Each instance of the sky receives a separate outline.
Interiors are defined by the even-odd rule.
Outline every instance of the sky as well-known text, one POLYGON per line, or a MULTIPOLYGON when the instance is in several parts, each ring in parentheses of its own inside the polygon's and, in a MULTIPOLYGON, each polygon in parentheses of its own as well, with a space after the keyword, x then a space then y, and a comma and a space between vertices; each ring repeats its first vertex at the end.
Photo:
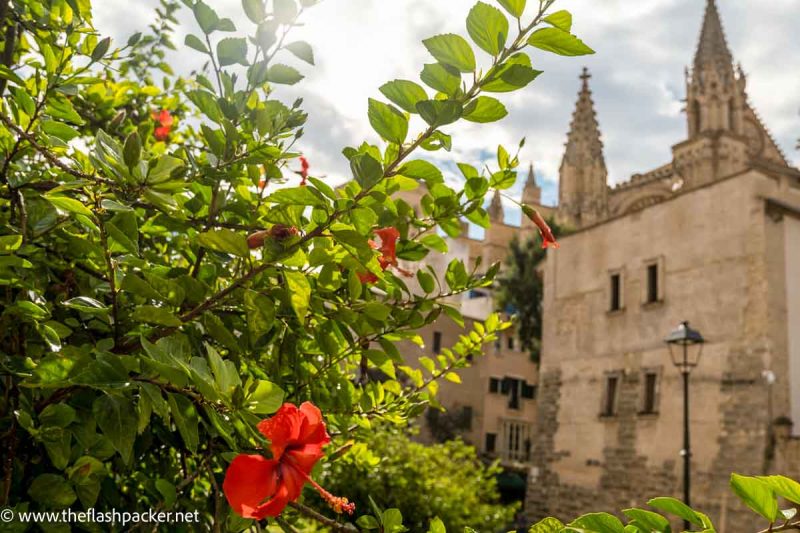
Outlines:
MULTIPOLYGON (((453 152, 429 153, 455 176, 455 161, 479 165, 492 162, 498 143, 514 149, 523 136, 527 141, 520 154, 524 170, 533 162, 545 203, 556 203, 558 170, 577 94, 581 67, 588 67, 592 75, 590 82, 603 138, 610 185, 670 162, 671 146, 686 138, 686 124, 681 101, 685 95, 684 68, 693 61, 706 0, 558 0, 552 9, 567 9, 574 14, 573 32, 597 51, 596 55, 567 58, 528 48, 534 67, 545 72, 522 91, 497 95, 510 111, 506 119, 487 125, 460 123, 444 129, 453 135, 453 152)), ((306 77, 297 85, 279 88, 276 96, 289 103, 302 96, 309 119, 299 146, 312 163, 312 175, 324 175, 335 184, 349 177, 348 165, 340 150, 345 146, 380 141, 367 121, 367 98, 382 98, 377 88, 387 81, 399 78, 417 80, 424 62, 433 62, 420 40, 436 34, 452 32, 466 35, 465 18, 475 0, 324 0, 304 13, 301 27, 293 29, 287 41, 306 40, 314 46, 315 66, 305 64, 288 55, 282 60, 297 67, 306 77)), ((747 75, 749 99, 793 165, 800 166, 800 151, 794 149, 800 134, 800 45, 795 26, 800 17, 800 0, 717 0, 729 46, 747 75)), ((132 32, 144 29, 153 19, 157 0, 94 0, 95 24, 100 33, 112 36, 121 46, 132 32)), ((190 13, 184 8, 179 17, 182 22, 175 40, 179 50, 167 58, 177 72, 186 73, 202 64, 202 56, 182 44, 186 32, 200 33, 190 13)), ((240 33, 252 33, 253 27, 243 14, 240 0, 205 0, 222 15, 233 19, 240 33)), ((518 219, 519 213, 507 204, 507 219, 518 219)), ((519 180, 512 194, 519 194, 524 178, 519 180)), ((478 54, 478 61, 485 65, 489 56, 478 54)))

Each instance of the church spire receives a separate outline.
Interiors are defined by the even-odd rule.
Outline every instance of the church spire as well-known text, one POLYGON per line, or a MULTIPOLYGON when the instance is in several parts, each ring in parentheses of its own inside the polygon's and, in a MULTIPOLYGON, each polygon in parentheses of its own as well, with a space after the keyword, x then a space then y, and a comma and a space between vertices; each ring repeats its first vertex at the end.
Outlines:
POLYGON ((711 65, 720 66, 727 69, 732 67, 733 59, 725 38, 721 21, 715 0, 707 0, 706 8, 699 42, 694 61, 694 67, 697 72, 705 66, 711 65))
POLYGON ((504 211, 502 206, 502 202, 499 190, 495 190, 494 194, 492 198, 491 203, 488 209, 488 214, 492 222, 497 223, 504 223, 504 211))
POLYGON ((575 225, 589 223, 605 215, 607 208, 607 171, 604 158, 600 130, 589 85, 590 74, 585 66, 581 75, 581 87, 567 138, 566 148, 560 168, 559 208, 567 221, 575 225))
POLYGON ((570 159, 574 164, 579 160, 591 160, 596 159, 603 160, 602 150, 603 146, 589 83, 590 76, 588 69, 584 67, 581 76, 581 87, 569 131, 565 159, 570 159))
POLYGON ((541 190, 536 181, 533 163, 530 163, 528 175, 522 191, 522 202, 529 205, 541 205, 541 190))

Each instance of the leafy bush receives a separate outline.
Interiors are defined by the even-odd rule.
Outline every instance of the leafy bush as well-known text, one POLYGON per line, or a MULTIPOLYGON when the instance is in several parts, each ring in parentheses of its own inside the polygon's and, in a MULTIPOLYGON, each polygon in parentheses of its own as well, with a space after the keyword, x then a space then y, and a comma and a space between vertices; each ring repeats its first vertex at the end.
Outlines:
MULTIPOLYGON (((306 118, 301 101, 280 102, 272 90, 302 81, 300 62, 314 64, 311 45, 286 38, 313 0, 242 0, 248 20, 244 34, 203 0, 162 0, 154 26, 120 46, 94 31, 89 0, 1 0, 0 111, 0 285, 0 436, 3 453, 0 505, 20 511, 73 508, 199 511, 203 530, 240 530, 255 526, 227 508, 236 484, 225 474, 233 459, 263 466, 264 478, 254 489, 277 498, 274 480, 291 471, 301 477, 279 501, 324 524, 337 523, 297 501, 322 454, 334 463, 351 441, 362 442, 377 422, 404 425, 434 401, 439 380, 466 366, 507 325, 494 314, 436 357, 412 368, 395 345, 402 341, 423 342, 415 331, 445 315, 463 325, 459 310, 444 302, 451 296, 491 284, 498 267, 453 260, 442 274, 416 264, 430 254, 448 250, 438 231, 458 236, 464 218, 486 227, 489 222, 483 205, 487 192, 513 187, 519 159, 500 146, 494 169, 461 163, 464 185, 448 186, 440 169, 417 152, 450 150, 455 141, 445 127, 461 119, 481 123, 503 119, 508 110, 493 94, 521 90, 539 75, 525 51, 530 47, 573 56, 592 51, 571 33, 571 14, 548 11, 554 0, 539 0, 525 15, 526 0, 498 0, 502 10, 479 1, 468 14, 467 31, 475 46, 456 34, 437 35, 423 42, 434 60, 421 71, 422 83, 395 79, 380 88, 387 102, 371 98, 365 109, 380 142, 343 148, 354 180, 336 189, 315 175, 314 165, 299 152, 306 118), (190 10, 196 21, 184 40, 206 62, 203 69, 183 79, 165 62, 179 8, 190 10), (395 194, 422 186, 426 188, 417 210, 395 194), (414 275, 421 289, 410 291, 405 275, 414 275), (306 406, 299 416, 294 405, 308 400, 321 409, 306 406), (264 427, 260 421, 283 407, 264 427), (389 379, 371 380, 377 369, 389 379), (314 453, 297 451, 304 442, 314 453)), ((278 507, 256 512, 239 506, 242 516, 271 516, 280 527, 288 527, 278 507)), ((350 509, 331 496, 335 511, 350 509)))
POLYGON ((497 465, 487 466, 480 461, 474 448, 459 439, 429 446, 414 441, 404 432, 378 431, 364 443, 359 444, 341 460, 331 463, 323 472, 324 485, 337 493, 347 494, 360 509, 371 510, 370 497, 381 508, 396 508, 403 514, 405 526, 412 531, 425 531, 430 520, 438 516, 449 531, 461 531, 467 525, 479 531, 493 532, 502 530, 512 524, 517 505, 500 505, 495 477, 501 471, 497 465))

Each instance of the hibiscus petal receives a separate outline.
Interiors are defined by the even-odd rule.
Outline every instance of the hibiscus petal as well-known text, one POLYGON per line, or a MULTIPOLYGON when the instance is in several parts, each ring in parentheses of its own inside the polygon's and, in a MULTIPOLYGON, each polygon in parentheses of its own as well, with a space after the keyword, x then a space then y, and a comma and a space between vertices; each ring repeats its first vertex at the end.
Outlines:
POLYGON ((279 494, 284 489, 286 497, 291 501, 296 500, 300 495, 304 485, 308 479, 307 475, 302 471, 291 464, 283 463, 280 469, 280 473, 281 471, 279 494))
POLYGON ((278 488, 278 462, 259 455, 252 455, 240 454, 232 461, 227 470, 223 484, 223 491, 231 507, 240 515, 246 518, 255 518, 259 507, 266 498, 275 494, 278 488))
POLYGON ((296 441, 300 434, 304 418, 295 405, 290 403, 284 403, 278 411, 271 418, 263 420, 258 424, 257 428, 266 438, 270 440, 272 453, 274 459, 279 459, 286 447, 291 443, 296 441))
POLYGON ((271 517, 276 517, 280 515, 288 503, 297 498, 289 498, 287 486, 281 484, 275 495, 268 501, 259 506, 254 514, 254 518, 262 519, 268 516, 271 517))
POLYGON ((284 454, 290 458, 290 463, 307 474, 309 474, 318 460, 324 456, 324 452, 322 450, 322 444, 308 444, 298 448, 292 448, 284 454))

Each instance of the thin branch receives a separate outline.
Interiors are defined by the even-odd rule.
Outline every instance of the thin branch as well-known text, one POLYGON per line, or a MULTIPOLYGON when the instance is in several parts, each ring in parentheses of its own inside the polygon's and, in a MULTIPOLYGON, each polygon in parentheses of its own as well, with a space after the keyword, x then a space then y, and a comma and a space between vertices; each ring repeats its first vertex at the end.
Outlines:
POLYGON ((34 136, 26 132, 20 128, 4 115, 0 113, 0 121, 25 140, 50 163, 54 166, 75 177, 81 179, 89 180, 106 185, 113 185, 111 181, 98 176, 82 172, 72 168, 64 163, 48 150, 37 142, 34 136))
POLYGON ((301 513, 319 522, 324 525, 330 527, 333 531, 350 533, 355 532, 359 532, 357 528, 351 524, 338 522, 321 514, 313 509, 303 504, 295 502, 290 502, 289 505, 301 513))

